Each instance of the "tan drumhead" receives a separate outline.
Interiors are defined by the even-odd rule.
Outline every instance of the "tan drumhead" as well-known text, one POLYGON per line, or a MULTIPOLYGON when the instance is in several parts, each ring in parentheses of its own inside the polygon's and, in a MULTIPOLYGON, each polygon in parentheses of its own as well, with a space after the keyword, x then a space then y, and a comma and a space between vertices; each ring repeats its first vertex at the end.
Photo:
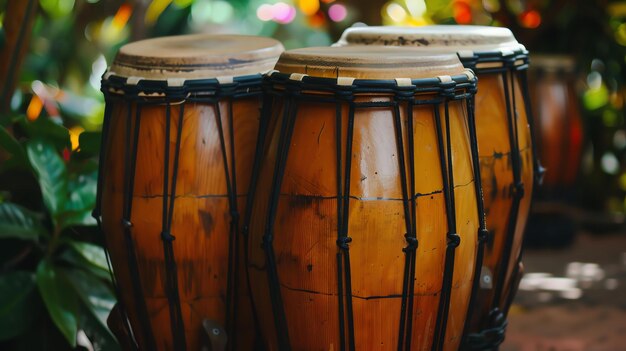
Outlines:
POLYGON ((505 50, 523 50, 524 46, 518 43, 511 31, 507 28, 465 25, 433 25, 431 26, 412 27, 380 26, 351 27, 345 30, 337 44, 338 46, 357 45, 408 46, 436 51, 453 52, 471 51, 476 52, 485 52, 505 50))
POLYGON ((435 77, 445 75, 458 75, 463 73, 464 69, 457 56, 453 54, 426 54, 412 48, 381 47, 351 46, 349 47, 316 47, 290 50, 283 53, 276 64, 276 70, 282 73, 297 73, 312 76, 330 78, 347 77, 359 79, 385 79, 408 78, 414 79, 435 77))
POLYGON ((118 76, 127 77, 140 77, 145 79, 160 80, 181 78, 186 79, 205 79, 209 78, 243 76, 265 72, 272 69, 279 55, 284 49, 281 43, 271 38, 263 37, 236 35, 219 35, 195 34, 189 35, 162 37, 134 42, 123 46, 119 51, 109 71, 118 76))

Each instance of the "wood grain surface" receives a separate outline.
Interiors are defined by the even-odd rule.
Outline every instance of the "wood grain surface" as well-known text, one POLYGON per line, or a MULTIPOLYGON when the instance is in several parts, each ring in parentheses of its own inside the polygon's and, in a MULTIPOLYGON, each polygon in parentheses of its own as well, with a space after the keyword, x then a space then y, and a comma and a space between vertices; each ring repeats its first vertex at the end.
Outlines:
MULTIPOLYGON (((231 219, 226 179, 215 106, 202 103, 185 103, 184 115, 180 116, 180 104, 172 104, 170 135, 165 134, 166 107, 162 105, 144 106, 141 111, 141 121, 130 220, 132 224, 132 241, 137 252, 140 280, 152 330, 159 350, 173 350, 167 294, 165 288, 165 268, 163 243, 161 239, 165 148, 170 148, 170 156, 174 153, 179 118, 183 118, 182 134, 172 229, 174 255, 177 267, 179 291, 187 346, 188 350, 199 350, 203 319, 210 319, 225 328, 227 319, 227 280, 229 273, 230 223, 231 219)), ((109 101, 113 106, 109 140, 106 146, 105 175, 103 198, 103 225, 115 273, 133 330, 142 330, 136 308, 143 302, 134 300, 129 258, 121 224, 124 190, 125 156, 130 147, 126 142, 128 108, 135 115, 137 104, 109 101)), ((242 212, 245 204, 258 126, 259 97, 251 97, 232 102, 234 140, 229 136, 228 99, 218 103, 224 132, 228 166, 235 159, 238 207, 242 212), (230 151, 234 142, 234 156, 230 151)), ((233 303, 238 309, 237 349, 253 350, 255 333, 245 276, 242 271, 239 277, 239 295, 233 303)), ((135 332, 141 349, 146 349, 142 334, 135 332)), ((173 170, 173 156, 169 158, 170 178, 173 170)))

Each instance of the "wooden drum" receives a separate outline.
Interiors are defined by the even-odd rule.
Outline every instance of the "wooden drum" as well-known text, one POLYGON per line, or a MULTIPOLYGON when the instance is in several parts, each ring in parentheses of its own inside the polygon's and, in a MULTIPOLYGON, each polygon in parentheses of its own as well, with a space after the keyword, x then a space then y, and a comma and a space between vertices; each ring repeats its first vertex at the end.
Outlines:
POLYGON ((548 55, 531 55, 532 66, 529 72, 530 83, 533 88, 532 100, 535 111, 535 125, 537 129, 537 149, 547 170, 541 192, 545 197, 562 195, 558 193, 571 191, 576 182, 582 157, 583 143, 583 123, 577 98, 576 89, 575 60, 570 56, 548 55))
POLYGON ((269 38, 227 35, 191 35, 145 40, 123 46, 102 81, 106 104, 97 206, 93 215, 100 220, 114 272, 122 319, 130 321, 126 333, 135 337, 130 344, 142 350, 221 350, 225 348, 241 350, 254 348, 255 330, 241 251, 244 245, 238 242, 239 214, 245 204, 258 130, 261 101, 261 73, 272 68, 282 50, 281 44, 269 38))
POLYGON ((475 76, 461 65, 456 56, 451 54, 421 56, 409 48, 341 48, 323 47, 293 50, 283 53, 269 79, 268 93, 274 97, 265 119, 270 122, 258 176, 253 182, 254 200, 249 223, 248 270, 253 298, 264 340, 271 350, 426 350, 437 349, 456 350, 460 342, 471 291, 480 219, 478 189, 473 164, 478 159, 470 100, 475 88, 475 76))
POLYGON ((479 78, 477 94, 475 98, 477 132, 480 157, 480 167, 489 235, 481 239, 475 269, 481 272, 476 278, 464 344, 467 349, 482 349, 496 346, 503 340, 506 324, 505 315, 512 296, 511 290, 517 285, 524 229, 528 215, 535 176, 539 179, 543 171, 535 156, 529 124, 529 101, 526 73, 528 62, 528 52, 515 39, 509 29, 502 28, 475 26, 449 26, 442 25, 419 27, 356 27, 347 29, 336 46, 357 45, 398 46, 412 47, 421 52, 440 52, 457 53, 464 66, 473 70, 479 78))

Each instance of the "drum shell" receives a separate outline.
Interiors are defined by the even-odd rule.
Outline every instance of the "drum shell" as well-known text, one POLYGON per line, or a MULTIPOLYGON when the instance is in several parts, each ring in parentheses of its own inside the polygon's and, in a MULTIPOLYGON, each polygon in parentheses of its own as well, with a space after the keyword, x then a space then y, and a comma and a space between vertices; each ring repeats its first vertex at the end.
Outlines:
POLYGON ((548 196, 559 196, 558 191, 572 191, 579 174, 583 148, 583 123, 576 92, 576 76, 572 73, 550 73, 531 70, 530 81, 533 93, 531 97, 533 102, 535 122, 537 133, 537 150, 544 165, 547 169, 542 186, 542 190, 539 195, 548 196))
MULTIPOLYGON (((137 310, 142 303, 146 306, 155 343, 160 350, 174 350, 165 280, 166 274, 162 230, 164 191, 165 147, 169 148, 169 190, 174 171, 173 164, 181 108, 184 108, 171 233, 176 237, 172 243, 178 278, 178 288, 187 349, 200 350, 201 322, 206 318, 225 328, 227 321, 227 283, 229 272, 229 252, 232 245, 238 245, 237 250, 243 250, 243 243, 233 241, 230 233, 231 211, 229 204, 226 170, 222 155, 223 145, 230 166, 234 156, 236 172, 237 204, 239 209, 244 209, 258 127, 260 98, 255 96, 235 99, 225 98, 216 103, 172 101, 170 105, 171 121, 169 137, 165 132, 168 105, 154 103, 151 98, 129 100, 111 93, 107 99, 107 109, 111 110, 108 138, 103 146, 105 150, 102 201, 102 224, 120 294, 140 349, 148 349, 137 310), (124 206, 125 182, 129 178, 133 178, 130 240, 136 253, 143 302, 134 298, 133 277, 129 269, 134 263, 129 254, 129 248, 122 223, 124 206), (140 121, 134 176, 129 176, 127 160, 132 159, 131 145, 138 115, 140 121), (217 105, 224 132, 224 145, 219 142, 217 105), (234 138, 229 134, 231 105, 234 138), (230 152, 234 141, 234 155, 230 152)), ((254 348, 255 330, 245 274, 238 275, 238 296, 231 303, 237 306, 237 349, 250 350, 254 348)), ((239 270, 244 271, 243 255, 239 254, 239 270)))
POLYGON ((457 53, 465 67, 474 70, 478 77, 478 88, 475 99, 475 108, 481 177, 487 226, 489 234, 485 247, 479 287, 475 294, 472 314, 466 331, 473 333, 493 327, 491 313, 494 308, 506 312, 515 283, 525 228, 529 212, 534 184, 534 172, 535 158, 525 99, 530 99, 523 89, 521 75, 525 75, 528 53, 515 39, 511 32, 502 28, 489 28, 477 26, 435 26, 426 27, 369 27, 351 28, 345 31, 337 45, 399 46, 416 47, 423 53, 434 52, 457 53), (516 188, 512 155, 514 147, 520 150, 520 166, 519 181, 523 187, 524 196, 520 200, 515 199, 516 188), (503 75, 507 76, 511 110, 516 111, 511 115, 517 130, 516 143, 512 146, 510 135, 511 127, 508 118, 503 75), (516 201, 520 201, 518 209, 513 213, 516 201), (482 282, 486 275, 489 282, 482 282))
MULTIPOLYGON (((276 213, 272 244, 274 252, 291 348, 297 350, 316 350, 341 349, 339 319, 337 221, 337 192, 338 180, 336 104, 299 101, 276 213)), ((397 349, 405 257, 402 249, 407 246, 396 142, 392 107, 356 109, 351 165, 348 235, 353 239, 349 246, 356 349, 397 349)), ((439 302, 446 250, 447 225, 432 105, 413 107, 414 124, 417 207, 417 233, 419 245, 417 250, 411 350, 431 349, 439 302)), ((478 219, 464 103, 454 100, 450 105, 450 113, 454 172, 457 231, 462 241, 456 252, 449 316, 446 329, 445 350, 457 349, 460 341, 471 290, 476 250, 478 219)), ((271 351, 279 349, 277 335, 286 333, 276 329, 268 279, 268 260, 261 244, 268 225, 267 214, 272 182, 276 177, 275 164, 287 100, 280 96, 275 101, 252 213, 248 251, 250 282, 263 336, 271 351)), ((342 101, 341 106, 341 172, 345 172, 349 104, 342 101)), ((384 95, 357 95, 355 102, 391 101, 392 97, 384 95)), ((406 147, 407 125, 406 105, 402 104, 400 110, 406 147)))
POLYGON ((519 75, 526 72, 513 72, 513 89, 511 89, 511 75, 507 71, 510 93, 513 98, 510 105, 517 112, 515 117, 521 165, 520 179, 524 187, 524 195, 520 201, 514 233, 508 233, 515 193, 508 118, 502 73, 479 73, 478 87, 475 108, 481 176, 487 225, 490 235, 485 247, 485 254, 483 262, 483 280, 488 272, 491 283, 480 282, 476 298, 476 305, 470 325, 470 331, 477 331, 488 327, 490 322, 490 311, 494 306, 505 312, 507 308, 508 295, 511 290, 522 245, 524 232, 530 208, 534 183, 532 142, 526 109, 524 102, 524 92, 520 83, 519 75), (494 301, 496 284, 504 285, 502 296, 499 301, 494 301), (505 263, 505 247, 508 240, 513 240, 509 258, 505 263), (507 270, 502 281, 502 268, 507 270))

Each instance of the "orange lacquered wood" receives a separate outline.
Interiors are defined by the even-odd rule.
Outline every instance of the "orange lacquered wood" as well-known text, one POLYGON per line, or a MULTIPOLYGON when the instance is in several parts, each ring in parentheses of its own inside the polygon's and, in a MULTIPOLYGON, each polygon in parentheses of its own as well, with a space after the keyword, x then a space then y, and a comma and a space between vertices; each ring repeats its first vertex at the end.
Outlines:
MULTIPOLYGON (((227 195, 226 179, 219 138, 215 109, 212 105, 185 102, 181 147, 172 229, 174 254, 178 273, 178 284, 187 346, 187 350, 200 350, 201 323, 203 319, 210 319, 225 327, 228 266, 230 212, 227 195)), ((164 147, 170 145, 170 181, 171 177, 180 105, 173 104, 171 108, 172 118, 170 136, 165 135, 166 106, 161 105, 142 108, 131 220, 133 240, 137 254, 140 279, 156 344, 159 350, 173 350, 169 310, 165 289, 165 264, 161 233, 163 195, 164 147)), ((105 173, 103 193, 103 229, 107 236, 108 246, 115 273, 133 330, 142 331, 136 311, 137 302, 133 298, 129 263, 122 225, 124 155, 128 147, 125 142, 128 103, 117 99, 109 102, 113 107, 109 140, 106 146, 105 173)), ((257 96, 233 101, 234 141, 229 136, 228 101, 219 102, 229 164, 234 156, 230 152, 230 143, 235 142, 236 175, 239 211, 244 209, 258 127, 260 100, 257 96)), ((240 261, 239 294, 236 303, 239 312, 237 350, 254 350, 254 326, 242 261, 240 261)), ((141 350, 147 348, 140 332, 136 334, 141 350)), ((132 117, 137 108, 133 104, 132 117)))
MULTIPOLYGON (((517 112, 518 144, 521 155, 521 180, 524 186, 525 194, 520 203, 515 230, 512 234, 507 233, 513 204, 513 189, 514 184, 509 131, 505 101, 505 93, 501 73, 484 73, 480 69, 503 67, 504 61, 483 62, 479 59, 475 67, 479 79, 475 106, 481 177, 483 187, 486 217, 490 238, 486 245, 483 265, 485 273, 489 270, 492 288, 479 288, 476 297, 476 304, 469 331, 476 332, 489 326, 489 313, 493 306, 504 309, 512 282, 512 278, 520 252, 533 189, 533 155, 527 115, 525 110, 519 82, 514 79, 515 100, 510 102, 517 112), (513 242, 509 262, 504 262, 505 246, 511 234, 513 242), (495 287, 504 283, 502 298, 494 303, 495 287), (499 279, 503 269, 507 270, 504 282, 499 279)), ((511 31, 505 28, 455 25, 436 25, 417 27, 353 27, 346 30, 337 45, 397 46, 418 48, 420 54, 431 52, 446 53, 456 53, 465 58, 477 53, 490 52, 497 55, 503 52, 525 52, 523 46, 516 40, 511 31)), ((523 60, 516 60, 515 65, 523 64, 523 60)))
MULTIPOLYGON (((300 102, 298 108, 292 141, 290 145, 276 218, 273 243, 291 347, 295 350, 340 350, 339 329, 337 259, 337 203, 336 124, 334 104, 300 102)), ((349 245, 356 350, 388 350, 397 348, 405 257, 402 250, 406 245, 403 205, 392 110, 388 108, 358 109, 355 115, 348 234, 353 240, 349 245)), ((432 106, 414 107, 414 123, 417 206, 417 233, 418 241, 411 350, 426 350, 431 348, 443 275, 447 228, 432 106)), ((464 108, 461 101, 450 102, 450 111, 455 188, 457 231, 461 238, 461 244, 456 250, 451 302, 445 342, 445 350, 457 350, 461 338, 473 276, 478 218, 464 108)), ((270 135, 253 207, 248 250, 250 279, 263 337, 272 351, 278 349, 267 276, 265 252, 260 246, 265 229, 268 201, 274 170, 279 133, 277 126, 270 135)), ((345 103, 342 107, 342 169, 345 165, 345 149, 348 109, 345 103)), ((390 96, 358 96, 356 101, 389 101, 390 96)), ((275 125, 280 126, 283 115, 280 101, 272 117, 275 125)), ((404 106, 401 111, 405 146, 408 133, 404 106)))
MULTIPOLYGON (((476 97, 476 121, 485 209, 490 239, 486 245, 483 266, 488 268, 492 273, 491 277, 493 288, 499 283, 500 273, 506 263, 503 260, 504 248, 508 235, 507 231, 513 199, 513 174, 510 143, 503 82, 500 74, 488 74, 479 74, 478 91, 476 97)), ((533 159, 529 126, 519 82, 515 78, 515 106, 517 113, 518 143, 521 156, 521 180, 524 184, 525 194, 521 200, 510 258, 508 263, 503 298, 495 304, 503 310, 512 275, 516 267, 523 240, 523 235, 532 195, 533 183, 533 159)), ((477 331, 487 327, 489 322, 489 314, 494 296, 494 289, 478 288, 476 311, 471 324, 471 331, 477 331)))
POLYGON ((543 186, 547 191, 559 189, 571 188, 575 183, 578 173, 582 156, 583 126, 582 119, 577 101, 574 77, 570 74, 545 74, 541 75, 535 74, 530 82, 534 92, 532 96, 535 110, 535 122, 538 132, 538 152, 546 170, 543 186))

